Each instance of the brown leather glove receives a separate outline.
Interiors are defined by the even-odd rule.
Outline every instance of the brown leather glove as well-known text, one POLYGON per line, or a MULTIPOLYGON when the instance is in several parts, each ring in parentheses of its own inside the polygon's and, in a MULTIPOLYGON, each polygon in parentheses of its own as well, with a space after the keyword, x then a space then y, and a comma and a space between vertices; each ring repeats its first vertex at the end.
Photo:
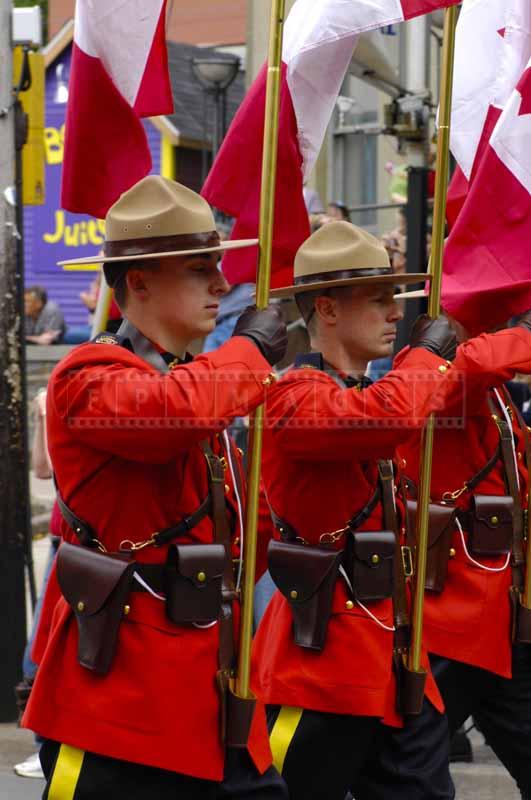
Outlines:
POLYGON ((249 306, 244 311, 237 322, 232 336, 243 336, 250 339, 260 350, 272 367, 281 361, 286 351, 288 342, 287 329, 278 306, 270 306, 263 310, 259 310, 254 306, 249 306))
POLYGON ((425 314, 419 316, 414 324, 411 335, 410 347, 414 348, 419 347, 425 349, 446 360, 452 360, 455 356, 457 344, 455 333, 452 329, 446 317, 443 314, 433 320, 425 314))
POLYGON ((517 326, 526 328, 531 332, 531 308, 517 318, 516 323, 517 326))

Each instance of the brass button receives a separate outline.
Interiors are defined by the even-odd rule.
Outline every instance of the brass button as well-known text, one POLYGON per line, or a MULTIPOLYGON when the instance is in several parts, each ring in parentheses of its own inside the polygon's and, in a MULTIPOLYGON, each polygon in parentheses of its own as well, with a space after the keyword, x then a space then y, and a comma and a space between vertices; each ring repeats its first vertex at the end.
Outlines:
POLYGON ((227 484, 225 484, 224 489, 225 489, 225 493, 228 494, 230 491, 230 486, 227 484))
POLYGON ((233 544, 234 546, 238 546, 240 543, 240 537, 236 537, 234 540, 233 544))
POLYGON ((294 600, 298 598, 298 591, 294 589, 290 591, 290 595, 291 599, 295 599, 294 600))
POLYGON ((448 369, 449 368, 445 365, 441 365, 438 367, 438 371, 442 374, 444 374, 448 369))
POLYGON ((244 453, 244 451, 240 448, 238 446, 237 450, 239 454, 239 455, 243 457, 244 453))
POLYGON ((270 373, 262 382, 264 386, 268 387, 272 384, 277 380, 277 376, 273 373, 270 373))
POLYGON ((455 548, 450 548, 449 552, 449 556, 450 558, 454 558, 456 556, 456 552, 455 548))
POLYGON ((371 562, 376 565, 377 564, 380 562, 380 558, 378 554, 373 554, 371 557, 371 562))
POLYGON ((521 452, 517 452, 518 460, 522 460, 523 457, 521 452))
POLYGON ((400 462, 400 464, 402 468, 406 468, 407 464, 407 462, 405 458, 402 458, 400 462))
POLYGON ((197 578, 198 582, 203 583, 206 581, 206 576, 205 572, 201 571, 197 574, 197 578))
POLYGON ((125 605, 123 609, 123 614, 127 616, 130 612, 131 608, 130 605, 125 605))
POLYGON ((83 601, 79 601, 77 604, 77 608, 78 612, 83 612, 85 608, 85 604, 83 601))
POLYGON ((493 525, 497 525, 499 522, 499 520, 497 516, 492 516, 490 520, 491 524, 493 525))
POLYGON ((353 609, 354 605, 353 601, 351 600, 347 600, 345 606, 347 607, 345 608, 349 610, 353 609))

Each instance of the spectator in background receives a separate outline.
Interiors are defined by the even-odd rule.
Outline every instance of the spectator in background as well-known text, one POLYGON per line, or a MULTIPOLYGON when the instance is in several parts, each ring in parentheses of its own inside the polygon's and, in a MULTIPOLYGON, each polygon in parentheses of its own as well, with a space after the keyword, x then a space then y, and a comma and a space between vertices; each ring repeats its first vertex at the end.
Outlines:
POLYGON ((382 242, 388 253, 394 272, 398 274, 402 274, 406 271, 407 251, 407 225, 405 208, 399 208, 396 213, 397 221, 396 227, 391 231, 382 236, 382 242))
POLYGON ((340 202, 330 202, 327 207, 326 215, 330 218, 329 221, 335 221, 337 220, 351 222, 349 211, 347 207, 344 203, 340 202))
POLYGON ((35 285, 27 288, 24 295, 25 309, 25 334, 26 342, 41 345, 59 344, 63 341, 66 330, 66 326, 63 313, 57 303, 48 299, 47 292, 43 287, 35 285))

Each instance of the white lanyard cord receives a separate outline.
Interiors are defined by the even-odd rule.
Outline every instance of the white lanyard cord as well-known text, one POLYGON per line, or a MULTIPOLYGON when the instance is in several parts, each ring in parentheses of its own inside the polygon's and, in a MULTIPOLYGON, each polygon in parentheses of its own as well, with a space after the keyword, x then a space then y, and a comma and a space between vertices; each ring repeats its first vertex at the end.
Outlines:
POLYGON ((460 522, 458 518, 456 518, 456 525, 459 531, 464 551, 467 558, 474 565, 485 571, 493 573, 499 573, 505 571, 509 565, 511 556, 511 552, 509 551, 505 562, 503 566, 496 568, 486 566, 473 558, 470 554, 467 548, 464 533, 460 522))
POLYGON ((354 598, 358 606, 362 608, 371 619, 382 628, 387 631, 393 632, 396 630, 395 626, 388 626, 380 620, 361 602, 355 598, 353 590, 352 585, 343 566, 340 566, 339 570, 346 583, 350 590, 351 594, 354 598))

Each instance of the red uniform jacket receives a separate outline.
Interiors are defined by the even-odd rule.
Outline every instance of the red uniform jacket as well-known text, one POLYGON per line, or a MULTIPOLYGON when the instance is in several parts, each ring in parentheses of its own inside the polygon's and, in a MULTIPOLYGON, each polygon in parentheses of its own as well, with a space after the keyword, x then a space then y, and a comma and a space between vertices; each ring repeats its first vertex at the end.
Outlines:
MULTIPOLYGON (((320 371, 300 369, 290 372, 268 395, 263 473, 268 499, 274 511, 310 543, 317 544, 322 533, 339 529, 370 499, 375 483, 367 480, 367 467, 377 459, 394 457, 397 445, 408 438, 411 427, 418 427, 427 413, 448 404, 457 406, 463 393, 461 378, 475 377, 490 349, 472 342, 460 348, 452 368, 428 352, 418 349, 403 352, 398 360, 399 368, 362 392, 341 389, 330 377, 320 371)), ((395 711, 395 684, 392 667, 393 634, 380 626, 356 605, 350 610, 345 606, 348 598, 342 579, 338 580, 326 645, 320 654, 294 645, 291 629, 291 613, 286 600, 277 592, 269 605, 255 638, 255 686, 266 703, 308 708, 325 712, 377 716, 392 724, 400 724, 395 711)), ((393 625, 391 600, 370 604, 371 613, 387 626, 393 625)), ((382 528, 381 509, 379 505, 362 529, 375 531, 382 528)), ((430 675, 426 695, 441 709, 440 698, 430 675)))
MULTIPOLYGON (((456 528, 452 545, 456 556, 449 560, 448 577, 442 594, 426 592, 424 634, 426 647, 430 652, 489 670, 505 677, 511 676, 510 610, 508 593, 511 582, 511 567, 499 572, 489 572, 472 563, 465 553, 460 534, 456 528)), ((488 337, 481 337, 475 346, 477 364, 489 364, 489 376, 478 375, 468 385, 463 407, 463 425, 458 428, 438 428, 435 433, 431 496, 433 501, 440 501, 444 492, 457 490, 487 463, 497 448, 499 436, 487 402, 488 385, 495 385, 510 379, 516 371, 529 372, 531 368, 531 335, 522 328, 513 328, 488 337)), ((419 439, 414 436, 399 448, 404 473, 414 481, 418 481, 419 439)), ((502 462, 474 489, 474 494, 506 495, 502 462)), ((517 452, 522 499, 525 508, 527 488, 527 471, 525 464, 523 436, 515 419, 513 426, 517 439, 517 452)), ((507 557, 497 559, 473 556, 475 560, 493 569, 503 567, 507 557)), ((456 501, 459 507, 466 510, 470 507, 470 494, 465 493, 456 501)))
MULTIPOLYGON (((216 432, 222 431, 232 417, 243 415, 263 401, 270 367, 250 341, 236 337, 219 349, 162 374, 120 345, 92 343, 78 347, 53 370, 48 393, 49 445, 61 493, 72 510, 91 525, 109 551, 117 550, 122 540, 141 541, 195 511, 208 492, 207 469, 198 442, 208 436, 219 453, 221 444, 216 432)), ((109 674, 99 677, 77 663, 77 627, 70 609, 62 597, 55 607, 50 631, 23 724, 45 737, 93 752, 212 780, 223 779, 224 753, 219 734, 219 704, 215 684, 218 644, 218 626, 202 629, 174 625, 166 617, 163 602, 142 591, 130 595, 130 611, 121 624, 117 651, 109 674)), ((260 706, 251 731, 249 751, 260 772, 270 765, 271 759, 263 711, 260 706)), ((212 542, 214 529, 208 516, 181 541, 212 542)), ((164 563, 167 548, 147 548, 136 553, 139 562, 164 563)), ((227 469, 227 498, 234 503, 232 480, 227 469)), ((63 522, 62 535, 72 541, 75 536, 63 522)))

